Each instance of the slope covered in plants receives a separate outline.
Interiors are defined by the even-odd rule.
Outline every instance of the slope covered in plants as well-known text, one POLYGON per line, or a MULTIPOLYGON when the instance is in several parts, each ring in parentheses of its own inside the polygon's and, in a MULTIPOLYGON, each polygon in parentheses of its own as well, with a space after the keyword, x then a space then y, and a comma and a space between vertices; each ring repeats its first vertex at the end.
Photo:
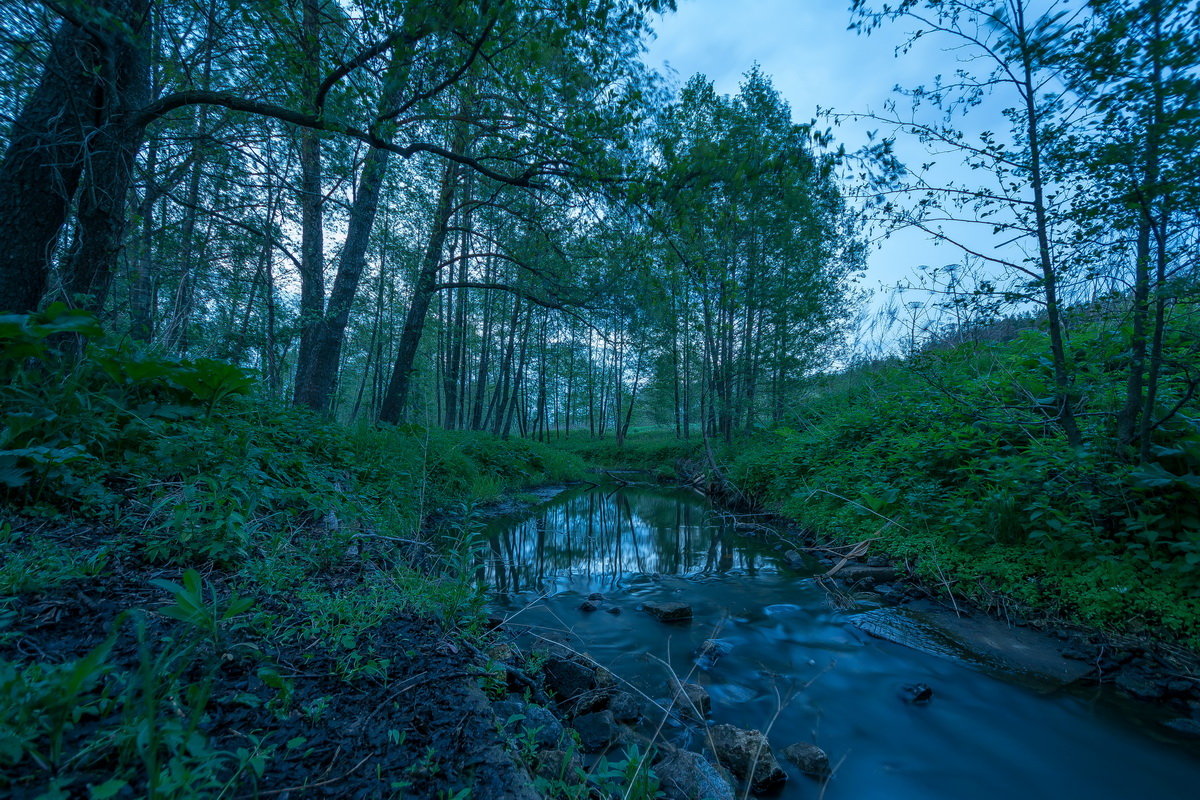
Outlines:
POLYGON ((871 540, 872 552, 887 552, 908 561, 930 583, 994 606, 1012 599, 1096 625, 1200 646, 1200 412, 1188 371, 1196 334, 1195 319, 1180 319, 1166 344, 1168 369, 1164 379, 1163 420, 1153 431, 1152 460, 1142 463, 1114 442, 1111 427, 1122 397, 1124 352, 1121 335, 1097 324, 1080 326, 1072 338, 1079 371, 1075 388, 1090 413, 1080 414, 1085 445, 1071 448, 1055 423, 1052 379, 1043 332, 1030 328, 1005 341, 974 341, 928 348, 907 358, 867 365, 825 379, 795 415, 797 425, 757 437, 729 454, 734 483, 785 514, 841 541, 871 540))
MULTIPOLYGON (((0 318, 3 515, 0 540, 0 792, 10 796, 205 797, 262 787, 292 788, 310 797, 379 789, 430 797, 482 784, 510 785, 514 766, 500 757, 467 767, 476 747, 463 745, 460 716, 472 707, 477 667, 461 643, 462 632, 481 630, 482 598, 469 562, 476 532, 466 507, 524 485, 567 479, 581 472, 579 459, 530 442, 405 428, 350 429, 295 409, 274 409, 256 400, 254 379, 221 361, 161 359, 103 339, 92 317, 54 305, 41 315, 0 318), (78 356, 79 335, 93 340, 78 356)), ((470 742, 497 738, 487 713, 476 713, 470 742)))

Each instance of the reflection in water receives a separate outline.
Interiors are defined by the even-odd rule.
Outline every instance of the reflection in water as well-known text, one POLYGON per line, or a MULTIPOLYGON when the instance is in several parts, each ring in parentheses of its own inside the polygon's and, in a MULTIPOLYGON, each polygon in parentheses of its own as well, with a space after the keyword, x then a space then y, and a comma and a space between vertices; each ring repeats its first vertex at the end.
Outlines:
POLYGON ((602 589, 615 587, 623 576, 634 574, 712 574, 736 570, 753 576, 761 569, 773 570, 777 566, 757 549, 734 535, 730 521, 687 492, 628 489, 611 492, 588 491, 568 496, 537 516, 517 523, 503 522, 492 526, 489 551, 481 565, 481 578, 498 591, 515 593, 541 590, 556 582, 589 586, 602 589))

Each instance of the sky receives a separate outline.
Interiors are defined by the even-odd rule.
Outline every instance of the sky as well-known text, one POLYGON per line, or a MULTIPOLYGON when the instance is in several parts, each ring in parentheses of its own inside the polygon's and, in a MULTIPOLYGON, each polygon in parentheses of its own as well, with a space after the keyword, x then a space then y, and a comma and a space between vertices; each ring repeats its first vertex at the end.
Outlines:
MULTIPOLYGON (((882 112, 896 85, 912 87, 931 82, 936 74, 954 70, 954 55, 943 49, 947 43, 928 39, 898 58, 894 51, 905 42, 908 26, 903 21, 889 23, 866 36, 847 29, 851 21, 849 0, 678 0, 678 12, 663 16, 654 26, 657 35, 644 57, 647 64, 672 76, 680 85, 695 73, 704 73, 721 93, 735 93, 743 75, 756 61, 791 107, 796 122, 812 120, 818 107, 843 112, 882 112)), ((959 260, 960 254, 949 246, 935 246, 923 233, 905 232, 891 236, 871 253, 862 286, 871 290, 892 286, 913 274, 919 265, 939 266, 959 260)), ((835 137, 851 151, 866 142, 866 130, 880 127, 878 123, 846 123, 834 131, 835 137)), ((896 151, 904 158, 915 162, 926 158, 919 145, 899 143, 896 151)), ((946 164, 941 167, 954 174, 958 165, 946 164)), ((871 305, 878 307, 884 299, 878 296, 871 305)))

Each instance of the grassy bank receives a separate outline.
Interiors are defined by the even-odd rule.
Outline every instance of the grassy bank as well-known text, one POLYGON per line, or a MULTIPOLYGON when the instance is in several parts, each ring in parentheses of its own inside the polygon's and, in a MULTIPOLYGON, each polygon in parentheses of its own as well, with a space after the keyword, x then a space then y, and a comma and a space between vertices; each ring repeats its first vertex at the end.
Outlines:
POLYGON ((462 733, 395 722, 424 690, 430 703, 456 703, 452 682, 469 673, 455 637, 479 627, 483 597, 470 572, 475 529, 463 507, 530 485, 576 478, 584 467, 577 457, 529 442, 411 428, 345 428, 304 412, 267 406, 256 399, 253 378, 218 361, 166 361, 100 339, 94 321, 58 310, 36 318, 0 319, 0 406, 3 410, 0 478, 0 794, 35 797, 210 797, 257 787, 296 787, 307 796, 354 791, 358 779, 405 796, 433 796, 454 783, 448 736, 462 733), (74 332, 97 337, 82 360, 64 356, 74 332), (365 754, 358 764, 344 763, 351 746, 365 754), (422 527, 431 516, 446 522, 422 527))
MULTIPOLYGON (((823 380, 797 415, 796 427, 757 436, 724 454, 734 482, 772 508, 842 542, 872 539, 872 552, 885 552, 908 561, 928 582, 992 606, 1012 599, 1092 625, 1200 647, 1200 426, 1195 417, 1200 408, 1193 399, 1154 432, 1154 461, 1139 465, 1112 444, 1112 413, 1121 399, 1124 356, 1117 337, 1095 327, 1078 331, 1072 343, 1084 364, 1076 389, 1087 401, 1085 448, 1069 448, 1037 399, 1053 394, 1043 333, 1028 329, 1013 340, 931 349, 904 361, 873 365, 823 380)), ((1183 374, 1166 375, 1163 409, 1184 398, 1183 374)), ((1186 331, 1171 345, 1186 358, 1186 331)))

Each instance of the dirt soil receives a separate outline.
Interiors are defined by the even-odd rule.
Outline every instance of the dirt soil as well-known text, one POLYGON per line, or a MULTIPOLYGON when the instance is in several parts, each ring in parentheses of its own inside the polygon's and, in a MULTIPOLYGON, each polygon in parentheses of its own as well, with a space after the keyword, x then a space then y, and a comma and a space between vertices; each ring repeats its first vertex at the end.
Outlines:
MULTIPOLYGON (((200 683, 206 673, 215 675, 212 696, 200 726, 214 750, 236 752, 240 747, 272 751, 261 777, 243 774, 235 780, 225 797, 314 798, 455 798, 464 795, 476 800, 533 800, 528 775, 505 751, 490 705, 478 687, 479 664, 434 621, 399 614, 368 634, 377 657, 386 661, 385 674, 355 677, 350 683, 336 672, 338 653, 331 643, 314 641, 278 646, 265 639, 239 641, 235 632, 221 652, 203 654, 184 676, 200 683), (291 697, 281 706, 280 693, 258 677, 264 664, 274 669, 290 686, 291 697)), ((179 582, 180 571, 117 563, 105 575, 73 581, 44 593, 20 595, 0 639, 0 658, 23 664, 33 659, 55 663, 79 658, 106 639, 121 613, 131 609, 145 622, 143 639, 152 650, 182 624, 156 613, 169 597, 150 582, 157 577, 179 582)), ((12 775, 0 770, 0 796, 31 799, 43 792, 52 776, 25 759, 12 775)), ((136 671, 140 659, 137 626, 129 618, 122 624, 110 659, 117 671, 136 671)), ((84 787, 113 777, 112 759, 74 768, 68 774, 73 796, 86 796, 84 787)), ((83 718, 68 735, 64 751, 70 753, 109 730, 120 720, 83 718)), ((145 783, 124 788, 116 797, 144 797, 145 783)), ((219 574, 207 578, 219 586, 219 574)))

